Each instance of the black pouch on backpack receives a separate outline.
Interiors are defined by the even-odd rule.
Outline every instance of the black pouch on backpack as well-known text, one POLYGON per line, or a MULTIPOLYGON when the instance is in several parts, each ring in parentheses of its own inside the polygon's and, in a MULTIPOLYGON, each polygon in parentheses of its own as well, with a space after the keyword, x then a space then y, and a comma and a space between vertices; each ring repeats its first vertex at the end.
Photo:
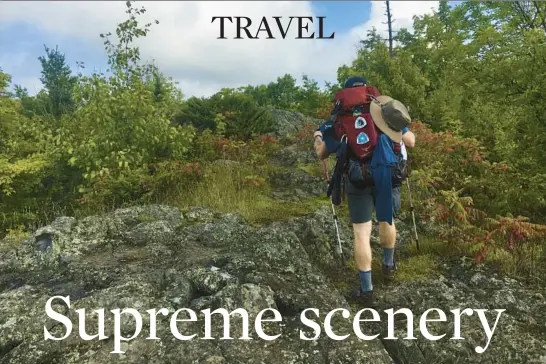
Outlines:
POLYGON ((373 178, 369 169, 358 160, 353 160, 349 160, 347 176, 348 180, 356 187, 362 188, 374 185, 373 178))
POLYGON ((403 159, 404 158, 400 155, 401 156, 397 156, 397 163, 391 168, 392 174, 392 183, 393 187, 397 187, 401 186, 404 181, 408 176, 409 174, 409 170, 407 161, 403 159))

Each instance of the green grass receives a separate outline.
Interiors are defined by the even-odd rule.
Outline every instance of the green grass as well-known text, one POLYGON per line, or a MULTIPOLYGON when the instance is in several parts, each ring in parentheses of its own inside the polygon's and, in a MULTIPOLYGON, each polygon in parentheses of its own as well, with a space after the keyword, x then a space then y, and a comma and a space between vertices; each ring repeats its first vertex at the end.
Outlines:
MULTIPOLYGON (((413 250, 414 245, 404 247, 403 252, 404 256, 400 258, 397 255, 397 263, 398 267, 395 280, 396 282, 411 281, 418 281, 432 279, 437 276, 438 266, 438 255, 441 250, 441 244, 434 243, 434 240, 425 238, 423 242, 420 251, 413 250)), ((381 285, 385 283, 382 278, 381 269, 383 258, 381 249, 373 249, 372 272, 372 276, 375 284, 381 285)), ((358 284, 357 273, 357 269, 353 258, 347 262, 347 271, 356 273, 355 274, 347 273, 348 279, 354 280, 353 284, 358 284)), ((342 289, 346 289, 347 282, 341 278, 336 281, 336 286, 342 289)), ((401 251, 397 250, 397 254, 401 251)))
POLYGON ((434 277, 437 270, 437 262, 435 256, 431 254, 423 254, 421 255, 411 256, 397 263, 398 263, 398 269, 396 275, 396 279, 399 281, 406 281, 425 280, 434 277))
POLYGON ((138 221, 141 223, 153 221, 156 219, 152 216, 147 215, 143 214, 142 214, 137 217, 138 221))
POLYGON ((419 250, 417 249, 417 245, 413 242, 405 248, 405 252, 411 256, 424 255, 433 255, 437 256, 448 257, 454 254, 460 255, 461 251, 460 251, 453 246, 447 242, 441 241, 434 237, 430 237, 421 235, 419 237, 419 250))
POLYGON ((9 251, 17 249, 25 239, 30 238, 31 234, 22 230, 22 226, 17 228, 8 230, 8 231, 3 240, 0 241, 0 253, 9 251))
MULTIPOLYGON (((313 176, 323 178, 325 177, 324 172, 323 162, 317 160, 317 162, 308 164, 302 164, 297 166, 297 168, 313 176)), ((326 161, 328 172, 330 176, 335 166, 336 162, 335 157, 329 157, 326 161)))
POLYGON ((486 263, 491 265, 502 273, 512 277, 518 277, 532 284, 538 284, 538 286, 544 286, 546 279, 546 249, 544 249, 544 243, 536 242, 529 242, 518 247, 515 252, 509 251, 503 247, 492 246, 487 252, 486 263))
POLYGON ((298 165, 297 168, 301 170, 310 175, 317 177, 324 177, 324 173, 319 164, 318 163, 314 163, 312 164, 306 164, 298 165))
POLYGON ((271 190, 267 183, 257 186, 252 185, 251 181, 264 181, 267 176, 262 172, 243 164, 219 165, 213 164, 205 167, 205 176, 202 181, 189 185, 181 185, 168 192, 163 196, 164 202, 184 209, 193 206, 200 206, 224 213, 229 212, 239 214, 250 223, 264 223, 288 219, 293 217, 306 215, 314 211, 319 206, 328 202, 320 199, 311 199, 300 202, 290 202, 280 201, 270 197, 271 190))
MULTIPOLYGON (((502 246, 498 244, 490 244, 483 264, 504 276, 508 276, 525 280, 530 283, 543 284, 546 280, 546 250, 543 243, 537 242, 529 242, 520 246, 514 251, 507 250, 506 246, 502 246)), ((420 250, 418 251, 415 244, 407 247, 406 252, 410 258, 404 258, 409 261, 418 257, 433 257, 444 260, 456 260, 464 256, 470 259, 474 259, 476 252, 475 245, 469 241, 451 242, 443 241, 433 238, 424 236, 420 238, 420 250)), ((412 261, 415 266, 413 269, 418 270, 423 268, 419 266, 419 261, 412 261)))

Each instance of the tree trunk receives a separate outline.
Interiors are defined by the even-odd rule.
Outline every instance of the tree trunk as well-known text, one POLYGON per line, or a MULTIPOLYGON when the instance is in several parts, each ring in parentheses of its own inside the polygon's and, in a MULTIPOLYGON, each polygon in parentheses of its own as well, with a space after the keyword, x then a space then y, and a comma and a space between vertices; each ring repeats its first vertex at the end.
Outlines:
POLYGON ((392 15, 390 9, 390 1, 386 0, 388 1, 385 1, 387 9, 387 14, 386 12, 387 18, 388 29, 389 37, 388 39, 389 43, 389 52, 391 59, 393 55, 393 44, 392 25, 392 15))

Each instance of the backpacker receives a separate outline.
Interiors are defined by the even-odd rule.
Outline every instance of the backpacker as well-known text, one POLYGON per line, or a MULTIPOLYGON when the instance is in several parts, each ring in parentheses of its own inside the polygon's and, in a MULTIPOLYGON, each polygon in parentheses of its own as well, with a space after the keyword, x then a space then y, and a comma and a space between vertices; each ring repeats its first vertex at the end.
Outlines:
MULTIPOLYGON (((359 187, 372 186, 374 182, 371 172, 367 166, 371 159, 379 137, 380 131, 375 124, 370 113, 370 105, 374 98, 381 95, 375 86, 347 87, 336 93, 334 108, 332 112, 333 128, 339 143, 336 149, 337 161, 327 193, 328 198, 332 195, 332 202, 338 206, 341 202, 341 191, 334 186, 343 186, 342 178, 344 174, 352 184, 359 187)), ((397 157, 399 164, 393 168, 393 187, 398 186, 407 176, 406 164, 401 155, 401 144, 393 142, 393 150, 397 157)))

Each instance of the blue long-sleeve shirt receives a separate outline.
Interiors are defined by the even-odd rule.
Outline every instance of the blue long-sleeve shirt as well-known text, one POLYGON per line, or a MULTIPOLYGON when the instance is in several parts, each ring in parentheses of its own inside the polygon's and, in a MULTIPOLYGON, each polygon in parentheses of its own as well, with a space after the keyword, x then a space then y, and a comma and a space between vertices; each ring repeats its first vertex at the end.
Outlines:
MULTIPOLYGON (((393 213, 392 178, 391 168, 398 162, 393 149, 394 143, 386 134, 380 133, 377 145, 376 146, 370 164, 375 185, 376 194, 375 199, 376 219, 381 222, 386 222, 392 225, 393 213)), ((402 130, 403 135, 409 130, 408 129, 407 127, 402 130)))

